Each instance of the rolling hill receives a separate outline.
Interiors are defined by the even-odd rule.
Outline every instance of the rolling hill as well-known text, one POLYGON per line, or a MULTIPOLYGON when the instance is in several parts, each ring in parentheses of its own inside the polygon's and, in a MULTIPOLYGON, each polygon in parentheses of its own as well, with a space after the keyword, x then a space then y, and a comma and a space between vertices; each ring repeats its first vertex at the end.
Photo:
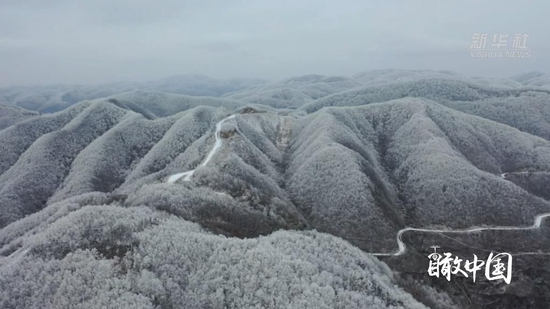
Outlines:
MULTIPOLYGON (((210 79, 195 76, 191 79, 203 93, 220 97, 176 94, 176 88, 187 78, 162 81, 162 90, 131 90, 118 93, 102 92, 102 97, 76 102, 57 112, 40 114, 13 106, 1 107, 0 159, 0 308, 32 308, 65 307, 78 302, 81 307, 194 308, 482 308, 472 302, 490 304, 485 308, 507 308, 528 298, 534 307, 550 297, 545 289, 520 290, 512 285, 486 282, 471 286, 461 277, 458 286, 426 276, 427 256, 433 244, 440 244, 463 255, 501 249, 518 254, 517 279, 534 286, 550 277, 544 270, 533 274, 530 264, 542 269, 548 265, 544 252, 550 251, 545 222, 541 220, 537 229, 527 229, 538 215, 550 212, 550 99, 548 90, 532 82, 545 76, 533 73, 508 79, 487 80, 462 77, 451 72, 385 70, 361 73, 349 78, 312 75, 252 85, 250 81, 229 81, 216 93, 210 79), (454 235, 453 231, 475 227, 504 227, 511 229, 479 231, 454 235), (397 234, 407 247, 403 254, 392 256, 398 249, 397 234), (409 227, 428 231, 400 233, 409 227), (170 182, 170 175, 189 174, 170 182)), ((17 91, 11 90, 3 96, 11 99, 17 91)))

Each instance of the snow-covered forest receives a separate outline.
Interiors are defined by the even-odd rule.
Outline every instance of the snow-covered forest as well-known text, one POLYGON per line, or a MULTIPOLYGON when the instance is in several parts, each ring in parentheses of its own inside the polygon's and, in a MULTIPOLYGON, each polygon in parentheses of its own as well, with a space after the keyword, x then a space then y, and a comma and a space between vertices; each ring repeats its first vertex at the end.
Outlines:
POLYGON ((473 286, 463 277, 454 285, 431 279, 426 273, 431 245, 438 244, 465 255, 490 244, 513 253, 550 252, 545 222, 536 230, 487 231, 467 234, 407 232, 402 238, 407 250, 401 256, 379 257, 374 253, 390 254, 398 250, 397 234, 406 227, 448 230, 495 226, 530 227, 535 217, 550 210, 550 78, 538 72, 497 79, 467 77, 448 71, 375 70, 349 76, 306 75, 275 81, 248 79, 219 80, 197 75, 178 76, 148 83, 116 83, 91 86, 67 85, 0 88, 0 308, 483 308, 502 308, 527 302, 532 309, 550 301, 546 284, 550 276, 546 271, 533 276, 533 270, 550 266, 544 255, 523 255, 518 262, 514 281, 533 288, 521 291, 517 286, 485 281, 473 286), (171 175, 193 170, 190 178, 166 181, 171 175))

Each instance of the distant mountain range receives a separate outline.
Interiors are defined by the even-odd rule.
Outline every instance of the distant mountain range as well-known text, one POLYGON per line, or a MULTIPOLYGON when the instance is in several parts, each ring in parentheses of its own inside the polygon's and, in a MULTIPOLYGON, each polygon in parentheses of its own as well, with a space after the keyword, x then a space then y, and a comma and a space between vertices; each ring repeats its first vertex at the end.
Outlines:
POLYGON ((43 113, 49 113, 59 111, 83 100, 91 100, 132 91, 163 92, 196 96, 208 96, 217 97, 224 94, 244 89, 266 81, 258 79, 237 79, 221 80, 213 79, 203 75, 189 75, 173 76, 168 78, 144 83, 121 82, 96 85, 63 85, 33 86, 0 88, 0 104, 18 106, 26 109, 43 113))
MULTIPOLYGON (((63 85, 33 86, 0 88, 0 104, 17 106, 29 110, 45 113, 56 112, 83 100, 91 100, 126 93, 156 93, 161 92, 193 96, 221 97, 281 108, 296 108, 321 98, 349 90, 368 91, 377 90, 377 86, 401 84, 406 88, 408 83, 414 82, 421 83, 425 80, 451 80, 462 81, 465 85, 458 88, 483 86, 512 89, 517 88, 541 87, 550 91, 550 77, 540 72, 532 72, 508 78, 493 79, 485 78, 468 78, 448 71, 375 70, 357 74, 351 77, 311 75, 295 77, 273 82, 260 79, 234 79, 220 80, 197 74, 174 76, 154 81, 139 83, 123 82, 94 85, 63 85)), ((419 91, 418 86, 413 85, 411 91, 419 91)), ((316 103, 317 107, 323 103, 316 103)))

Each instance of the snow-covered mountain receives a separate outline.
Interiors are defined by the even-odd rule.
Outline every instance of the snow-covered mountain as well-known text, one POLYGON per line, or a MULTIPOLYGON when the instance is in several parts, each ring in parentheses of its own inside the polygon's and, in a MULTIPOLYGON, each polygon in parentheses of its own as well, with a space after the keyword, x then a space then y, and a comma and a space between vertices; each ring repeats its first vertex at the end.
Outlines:
POLYGON ((138 89, 126 86, 56 105, 56 112, 40 114, 20 107, 46 112, 51 105, 30 90, 3 89, 0 94, 9 105, 0 107, 0 308, 61 308, 77 303, 83 308, 121 307, 158 308, 473 308, 472 303, 489 305, 483 308, 511 308, 526 301, 534 309, 550 297, 545 289, 520 290, 517 286, 485 281, 475 285, 461 277, 453 284, 427 277, 427 256, 435 243, 459 255, 484 254, 483 249, 518 253, 514 280, 533 287, 550 277, 547 273, 533 275, 532 267, 543 269, 550 265, 545 255, 522 253, 550 252, 550 235, 542 218, 536 228, 527 229, 539 214, 550 213, 550 90, 544 82, 544 75, 532 73, 508 79, 466 78, 450 72, 386 70, 361 73, 351 77, 303 76, 272 82, 243 80, 219 82, 203 77, 175 78, 138 89), (492 226, 517 228, 453 234, 453 230, 492 226), (400 256, 373 256, 398 252, 401 240, 406 249, 400 256), (400 234, 405 228, 434 229, 434 233, 413 230, 400 234), (187 172, 186 177, 169 177, 187 172))

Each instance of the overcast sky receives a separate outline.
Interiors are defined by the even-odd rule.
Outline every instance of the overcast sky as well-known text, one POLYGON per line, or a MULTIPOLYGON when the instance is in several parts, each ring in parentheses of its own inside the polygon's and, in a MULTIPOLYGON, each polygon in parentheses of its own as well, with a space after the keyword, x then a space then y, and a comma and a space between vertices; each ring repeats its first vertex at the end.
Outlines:
POLYGON ((452 1, 448 0, 416 1, 326 1, 316 0, 272 1, 208 0, 192 1, 170 0, 105 0, 83 1, 57 0, 0 0, 0 86, 63 83, 92 83, 151 80, 177 74, 200 73, 216 78, 253 77, 272 79, 308 74, 349 75, 367 70, 389 68, 451 70, 467 75, 504 76, 535 70, 550 73, 550 1, 452 1), (492 34, 509 34, 509 49, 514 34, 528 34, 526 45, 531 51, 531 58, 470 58, 470 49, 473 33, 488 33, 487 48, 492 44, 492 34))

